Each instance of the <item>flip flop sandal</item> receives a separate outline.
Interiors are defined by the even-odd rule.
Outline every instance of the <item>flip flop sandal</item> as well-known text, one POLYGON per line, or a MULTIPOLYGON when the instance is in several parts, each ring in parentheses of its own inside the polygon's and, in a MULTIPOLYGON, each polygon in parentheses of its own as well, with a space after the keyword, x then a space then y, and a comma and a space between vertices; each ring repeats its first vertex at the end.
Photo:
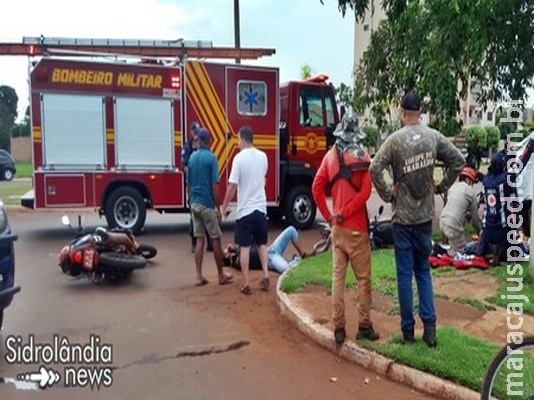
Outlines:
POLYGON ((247 295, 248 296, 252 294, 250 287, 248 285, 244 285, 240 287, 240 291, 243 295, 247 295))
POLYGON ((228 274, 224 276, 223 280, 219 280, 219 285, 224 285, 232 283, 233 277, 232 275, 228 274))
POLYGON ((198 286, 203 286, 209 283, 209 281, 207 279, 203 278, 202 281, 196 283, 195 285, 198 286))
POLYGON ((263 290, 267 290, 269 288, 270 284, 269 278, 267 277, 265 277, 261 279, 260 284, 260 288, 263 290))

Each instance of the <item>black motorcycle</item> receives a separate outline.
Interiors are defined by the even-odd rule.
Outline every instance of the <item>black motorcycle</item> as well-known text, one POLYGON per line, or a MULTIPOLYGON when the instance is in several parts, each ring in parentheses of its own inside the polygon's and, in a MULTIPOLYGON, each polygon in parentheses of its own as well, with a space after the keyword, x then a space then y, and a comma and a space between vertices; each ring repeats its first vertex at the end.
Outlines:
MULTIPOLYGON (((374 219, 369 222, 369 236, 372 250, 374 250, 388 247, 394 243, 393 238, 393 226, 390 219, 383 220, 379 220, 384 211, 384 207, 382 204, 378 210, 378 215, 375 215, 374 219)), ((328 223, 322 222, 320 223, 321 231, 320 229, 321 238, 313 247, 315 255, 316 254, 329 250, 331 243, 331 227, 328 223)))
POLYGON ((378 210, 378 215, 375 215, 374 219, 369 223, 369 234, 371 245, 371 249, 374 250, 388 247, 394 244, 393 235, 393 227, 391 219, 379 219, 383 213, 384 209, 384 205, 381 205, 378 210))

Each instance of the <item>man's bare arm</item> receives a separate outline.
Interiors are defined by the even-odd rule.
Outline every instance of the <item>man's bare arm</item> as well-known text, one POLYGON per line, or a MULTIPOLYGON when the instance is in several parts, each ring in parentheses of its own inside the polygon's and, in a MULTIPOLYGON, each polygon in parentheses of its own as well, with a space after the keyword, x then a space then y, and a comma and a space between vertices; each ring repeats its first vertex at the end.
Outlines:
POLYGON ((224 219, 225 218, 227 214, 228 205, 233 198, 237 190, 237 186, 235 183, 231 183, 229 182, 227 186, 227 189, 226 194, 221 208, 221 212, 224 219))

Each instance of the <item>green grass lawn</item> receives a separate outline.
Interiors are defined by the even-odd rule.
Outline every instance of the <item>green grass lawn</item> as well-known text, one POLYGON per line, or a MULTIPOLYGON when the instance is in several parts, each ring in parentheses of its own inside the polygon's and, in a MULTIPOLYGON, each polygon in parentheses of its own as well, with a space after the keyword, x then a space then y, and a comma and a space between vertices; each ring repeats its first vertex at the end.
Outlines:
POLYGON ((18 162, 16 165, 17 170, 14 180, 10 182, 0 181, 0 198, 6 206, 20 205, 20 197, 33 188, 31 179, 20 180, 17 178, 31 178, 32 176, 33 168, 31 163, 22 163, 18 162))
POLYGON ((16 166, 17 171, 15 175, 16 178, 28 178, 32 177, 33 171, 33 167, 31 162, 18 162, 17 161, 16 166))
POLYGON ((16 205, 20 205, 20 198, 28 191, 32 189, 32 184, 31 180, 16 180, 9 182, 0 182, 0 197, 5 205, 9 206, 16 205))
MULTIPOLYGON (((362 346, 373 350, 398 362, 452 381, 477 391, 481 390, 483 378, 487 368, 499 348, 495 345, 463 333, 455 328, 444 327, 438 328, 439 346, 430 350, 421 340, 412 346, 403 346, 400 342, 400 335, 395 335, 385 343, 359 342, 362 346)), ((326 252, 305 260, 296 267, 289 271, 281 286, 281 290, 287 293, 294 293, 308 285, 321 285, 330 290, 332 284, 331 263, 331 252, 326 252)), ((373 290, 396 297, 395 261, 392 248, 372 252, 372 272, 373 290)), ((501 299, 501 294, 523 294, 534 301, 534 285, 528 275, 528 263, 521 263, 523 273, 516 276, 524 278, 522 290, 518 292, 510 292, 506 289, 511 286, 506 265, 476 273, 488 273, 496 278, 500 286, 498 293, 486 301, 505 307, 509 301, 501 299)), ((468 297, 449 300, 469 304, 478 309, 487 307, 477 299, 472 299, 468 297)), ((456 268, 440 268, 431 270, 433 275, 456 275, 456 268)), ((356 284, 353 274, 348 272, 345 286, 350 287, 356 284)), ((534 315, 534 306, 530 303, 524 303, 523 312, 534 315)), ((534 358, 528 355, 524 362, 534 370, 534 358)), ((534 387, 534 376, 531 381, 523 387, 534 387)), ((501 390, 506 394, 506 386, 504 381, 501 390)), ((398 315, 398 310, 393 305, 392 310, 398 315)))

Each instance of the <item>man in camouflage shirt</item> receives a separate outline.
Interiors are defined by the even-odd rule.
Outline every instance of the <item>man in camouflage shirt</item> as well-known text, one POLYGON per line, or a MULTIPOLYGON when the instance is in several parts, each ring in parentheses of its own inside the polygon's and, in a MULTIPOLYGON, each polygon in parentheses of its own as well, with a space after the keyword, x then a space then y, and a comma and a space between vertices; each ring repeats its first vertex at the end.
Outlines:
POLYGON ((401 100, 400 108, 402 128, 390 135, 376 154, 370 166, 371 178, 378 193, 383 200, 392 203, 392 216, 397 277, 397 285, 401 316, 401 327, 404 343, 414 343, 414 328, 412 278, 415 274, 419 301, 419 314, 424 326, 423 339, 430 348, 436 345, 436 317, 434 305, 432 282, 430 273, 429 256, 431 252, 431 241, 432 221, 434 214, 434 194, 445 193, 457 178, 465 163, 464 158, 458 149, 440 133, 420 123, 420 99, 415 93, 408 93, 401 100), (443 161, 446 171, 442 181, 435 185, 433 178, 433 171, 436 160, 443 161), (385 183, 384 170, 390 167, 392 172, 393 184, 385 183))

